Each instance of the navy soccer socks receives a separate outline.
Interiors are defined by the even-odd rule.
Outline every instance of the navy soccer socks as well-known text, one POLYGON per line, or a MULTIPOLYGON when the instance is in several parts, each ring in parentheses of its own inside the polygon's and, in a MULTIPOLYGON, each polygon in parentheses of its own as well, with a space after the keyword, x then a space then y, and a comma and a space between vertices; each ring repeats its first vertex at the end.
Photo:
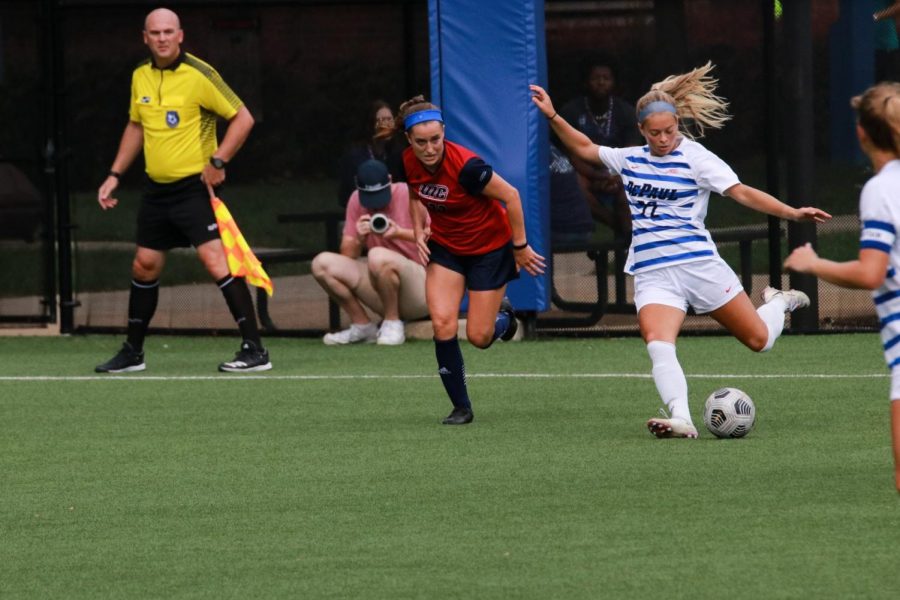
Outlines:
POLYGON ((447 340, 434 339, 437 362, 439 367, 438 371, 446 391, 454 407, 471 410, 471 404, 468 396, 463 358, 457 336, 447 340))
POLYGON ((493 336, 493 340, 500 338, 508 331, 511 323, 511 317, 510 313, 502 309, 496 316, 494 333, 493 336))

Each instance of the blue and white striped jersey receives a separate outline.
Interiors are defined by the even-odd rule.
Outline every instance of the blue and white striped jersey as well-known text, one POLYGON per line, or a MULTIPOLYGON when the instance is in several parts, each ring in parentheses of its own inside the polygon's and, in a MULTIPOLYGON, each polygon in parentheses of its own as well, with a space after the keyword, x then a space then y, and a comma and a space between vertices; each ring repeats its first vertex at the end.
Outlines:
POLYGON ((622 148, 600 147, 599 155, 604 164, 622 177, 631 212, 633 227, 631 244, 625 267, 626 272, 632 274, 669 266, 719 257, 718 253, 704 222, 707 211, 710 191, 722 194, 740 181, 733 170, 723 161, 699 143, 685 137, 674 151, 662 157, 653 156, 647 146, 622 148))
POLYGON ((897 230, 900 226, 900 160, 895 160, 884 165, 880 171, 865 184, 861 193, 860 202, 861 233, 860 248, 883 251, 889 255, 888 271, 884 283, 872 293, 876 309, 881 325, 881 335, 886 361, 890 368, 900 365, 900 273, 900 240, 897 235, 897 230))

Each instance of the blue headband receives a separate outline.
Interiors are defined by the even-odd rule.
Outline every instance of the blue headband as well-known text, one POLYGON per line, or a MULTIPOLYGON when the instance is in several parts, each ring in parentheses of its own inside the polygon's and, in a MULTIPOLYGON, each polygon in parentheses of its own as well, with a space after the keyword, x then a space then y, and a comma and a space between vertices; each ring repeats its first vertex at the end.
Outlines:
POLYGON ((641 123, 651 114, 659 112, 668 112, 677 115, 676 108, 670 103, 663 101, 653 101, 646 105, 638 114, 638 122, 641 123))
POLYGON ((443 120, 441 111, 436 109, 428 109, 409 114, 404 120, 404 129, 407 131, 417 124, 427 121, 437 121, 443 123, 443 120))

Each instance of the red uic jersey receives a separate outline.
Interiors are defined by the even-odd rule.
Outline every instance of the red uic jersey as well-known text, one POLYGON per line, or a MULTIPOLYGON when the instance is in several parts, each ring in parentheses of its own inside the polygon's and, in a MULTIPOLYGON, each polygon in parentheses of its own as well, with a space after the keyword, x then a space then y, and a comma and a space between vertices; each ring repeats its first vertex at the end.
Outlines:
POLYGON ((459 182, 460 171, 469 160, 478 158, 476 154, 457 144, 444 140, 444 157, 436 172, 430 174, 414 154, 412 148, 405 148, 403 155, 403 162, 408 185, 429 212, 431 219, 431 238, 455 254, 463 256, 481 255, 502 247, 511 240, 511 230, 504 205, 498 200, 482 194, 470 194, 459 182))

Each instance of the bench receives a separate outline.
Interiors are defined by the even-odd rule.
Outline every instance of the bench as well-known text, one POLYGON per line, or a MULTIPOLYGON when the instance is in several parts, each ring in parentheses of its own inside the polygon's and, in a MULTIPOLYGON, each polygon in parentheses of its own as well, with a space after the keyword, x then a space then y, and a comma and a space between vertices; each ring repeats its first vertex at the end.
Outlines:
MULTIPOLYGON (((623 270, 630 243, 624 239, 580 245, 554 247, 553 254, 585 253, 594 263, 596 280, 597 302, 590 302, 567 300, 558 293, 555 283, 551 281, 551 303, 561 310, 581 314, 571 317, 550 317, 538 319, 536 325, 539 329, 586 327, 594 326, 606 314, 634 314, 635 305, 626 301, 626 275, 623 270), (608 272, 611 252, 613 254, 614 274, 614 301, 608 302, 608 272)), ((752 242, 770 237, 768 225, 747 226, 711 229, 710 233, 717 244, 739 243, 739 276, 746 293, 751 294, 753 273, 752 258, 752 242)))
MULTIPOLYGON (((264 268, 270 265, 275 264, 310 261, 323 250, 328 251, 338 252, 340 247, 340 239, 338 228, 345 215, 343 211, 324 211, 308 213, 288 213, 276 215, 277 222, 283 224, 314 224, 319 223, 323 225, 326 243, 325 248, 313 251, 298 249, 277 249, 254 251, 264 268)), ((269 331, 273 331, 277 329, 268 312, 268 294, 261 288, 257 288, 256 294, 258 319, 262 327, 269 331)), ((339 306, 329 296, 329 326, 333 331, 340 327, 340 313, 339 306)))

